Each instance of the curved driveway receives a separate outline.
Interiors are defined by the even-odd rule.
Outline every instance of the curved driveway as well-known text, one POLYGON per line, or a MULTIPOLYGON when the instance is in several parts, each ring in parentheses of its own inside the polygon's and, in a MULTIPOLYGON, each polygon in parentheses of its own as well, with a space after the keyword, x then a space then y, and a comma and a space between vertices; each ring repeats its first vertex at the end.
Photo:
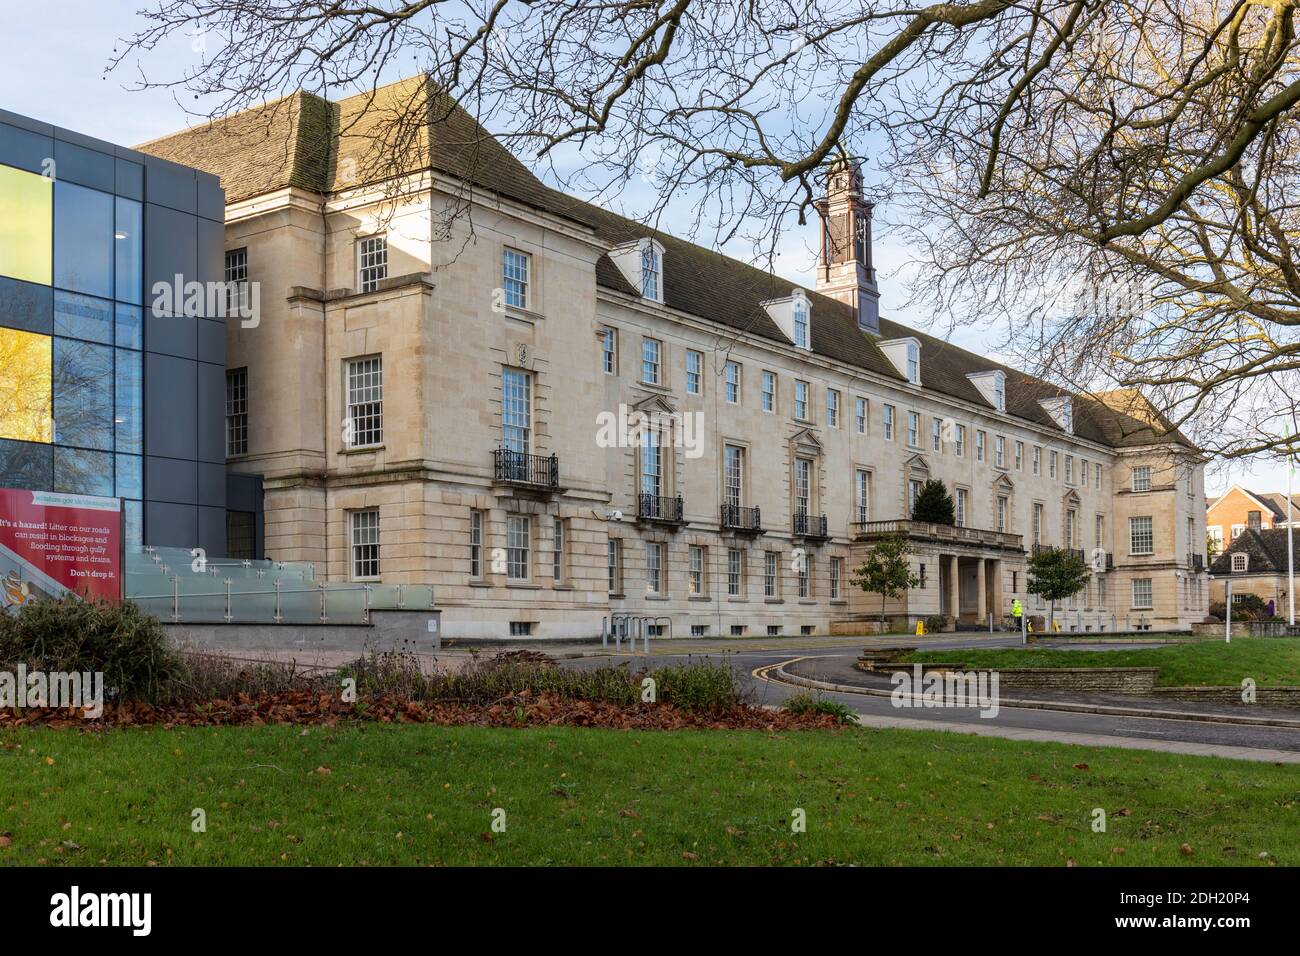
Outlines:
MULTIPOLYGON (((1072 712, 1002 705, 994 718, 982 718, 976 709, 896 707, 889 697, 820 690, 819 696, 839 701, 859 714, 859 722, 866 726, 942 730, 1030 740, 1142 749, 1300 764, 1300 713, 1295 714, 1295 727, 1277 727, 1223 723, 1202 719, 1175 719, 1072 712)), ((678 642, 657 642, 650 657, 608 654, 563 662, 568 666, 589 667, 612 660, 643 662, 652 668, 702 657, 727 661, 740 672, 756 703, 775 706, 793 693, 807 693, 808 689, 766 677, 764 669, 800 658, 815 664, 818 658, 840 670, 860 653, 862 642, 851 648, 842 646, 782 650, 769 647, 718 653, 711 647, 707 653, 673 653, 678 642)), ((977 643, 968 639, 926 640, 925 648, 1012 646, 1019 643, 1017 638, 996 639, 982 638, 977 643)))

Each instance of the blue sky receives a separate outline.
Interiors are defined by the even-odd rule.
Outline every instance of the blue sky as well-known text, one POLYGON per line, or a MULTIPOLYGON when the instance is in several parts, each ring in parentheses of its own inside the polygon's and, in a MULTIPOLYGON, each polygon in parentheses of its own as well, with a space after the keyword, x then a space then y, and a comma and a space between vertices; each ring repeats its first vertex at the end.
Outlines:
MULTIPOLYGON (((0 61, 0 107, 116 143, 130 145, 170 133, 193 122, 185 110, 197 108, 183 91, 136 91, 129 88, 138 75, 133 63, 127 63, 105 79, 104 71, 120 38, 131 34, 141 25, 135 14, 140 0, 43 0, 38 4, 7 4, 4 16, 6 50, 0 61)), ((906 278, 912 266, 906 249, 877 229, 875 255, 882 295, 882 311, 893 319, 925 329, 928 317, 906 307, 906 278)), ((1284 467, 1273 461, 1211 469, 1206 481, 1211 495, 1236 481, 1260 491, 1283 490, 1286 479, 1284 467)), ((815 226, 787 229, 780 244, 776 268, 782 276, 811 284, 815 253, 815 226)), ((174 78, 197 65, 199 56, 190 37, 176 36, 165 41, 142 61, 152 78, 174 78)), ((624 211, 632 214, 649 209, 655 201, 651 187, 634 179, 621 196, 624 211)), ((983 352, 992 335, 978 326, 959 331, 952 340, 964 347, 983 352)), ((747 250, 739 247, 726 250, 743 258, 747 250)), ((663 223, 671 231, 680 232, 668 218, 663 223)))

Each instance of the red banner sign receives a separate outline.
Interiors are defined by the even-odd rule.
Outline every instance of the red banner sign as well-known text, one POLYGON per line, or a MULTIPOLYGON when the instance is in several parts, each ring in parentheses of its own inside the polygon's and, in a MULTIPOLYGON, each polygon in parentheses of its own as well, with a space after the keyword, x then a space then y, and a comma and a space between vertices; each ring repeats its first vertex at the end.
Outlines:
POLYGON ((122 517, 119 499, 0 488, 0 606, 11 608, 43 595, 60 596, 69 592, 88 599, 102 598, 117 603, 122 597, 122 517))

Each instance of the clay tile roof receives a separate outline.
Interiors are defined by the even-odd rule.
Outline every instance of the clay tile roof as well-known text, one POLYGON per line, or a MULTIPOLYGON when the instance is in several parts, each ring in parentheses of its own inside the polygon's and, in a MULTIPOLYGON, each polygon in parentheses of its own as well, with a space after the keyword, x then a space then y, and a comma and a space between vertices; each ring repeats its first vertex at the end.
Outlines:
MULTIPOLYGON (((799 285, 547 187, 490 132, 422 75, 334 102, 303 92, 141 145, 138 150, 211 172, 221 178, 229 204, 292 186, 322 195, 428 169, 585 226, 611 247, 650 236, 665 245, 664 296, 666 306, 740 332, 789 344, 761 302, 790 295, 799 285), (418 116, 418 123, 395 123, 394 118, 418 116)), ((1007 412, 1047 429, 1057 426, 1038 401, 1071 393, 944 341, 882 318, 880 339, 914 337, 921 342, 922 388, 984 407, 988 404, 966 375, 1000 369, 1007 374, 1007 412)), ((1075 435, 1116 448, 1169 439, 1191 447, 1138 393, 1120 391, 1089 397, 1074 395, 1075 435)), ((812 351, 841 363, 900 381, 902 376, 876 345, 877 340, 859 328, 851 306, 806 289, 811 304, 812 351)), ((600 258, 595 272, 602 288, 631 296, 637 293, 607 255, 600 258)))
MULTIPOLYGON (((1210 565, 1210 572, 1217 575, 1231 573, 1231 555, 1236 554, 1247 554, 1249 559, 1246 573, 1265 573, 1269 572, 1286 573, 1288 565, 1288 530, 1284 528, 1262 530, 1247 528, 1235 537, 1225 551, 1216 556, 1210 565)), ((1295 558, 1300 567, 1300 552, 1295 558)), ((1300 548, 1300 534, 1295 544, 1300 548)))
MULTIPOLYGON (((1275 492, 1259 494, 1251 491, 1250 494, 1268 507, 1276 519, 1284 521, 1288 520, 1287 513, 1287 499, 1285 494, 1275 492)), ((1300 519, 1300 498, 1293 496, 1293 506, 1297 519, 1300 519)))

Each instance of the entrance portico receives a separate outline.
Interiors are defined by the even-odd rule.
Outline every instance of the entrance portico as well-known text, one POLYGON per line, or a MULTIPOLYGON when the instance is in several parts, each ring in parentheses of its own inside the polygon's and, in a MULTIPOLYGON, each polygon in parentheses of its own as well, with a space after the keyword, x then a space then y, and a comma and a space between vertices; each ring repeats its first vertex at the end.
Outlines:
POLYGON ((953 553, 939 554, 941 580, 939 613, 965 623, 985 624, 990 613, 997 621, 1005 614, 1002 583, 1003 561, 1000 557, 953 553))
MULTIPOLYGON (((1025 569, 1025 554, 1020 535, 970 528, 905 520, 865 522, 857 527, 856 539, 865 549, 886 536, 902 535, 907 539, 912 569, 921 583, 887 608, 887 613, 895 617, 905 617, 909 628, 919 619, 940 615, 952 622, 987 627, 991 615, 995 624, 1008 612, 1012 591, 1023 585, 1025 569)), ((880 611, 864 605, 863 611, 880 611)))

